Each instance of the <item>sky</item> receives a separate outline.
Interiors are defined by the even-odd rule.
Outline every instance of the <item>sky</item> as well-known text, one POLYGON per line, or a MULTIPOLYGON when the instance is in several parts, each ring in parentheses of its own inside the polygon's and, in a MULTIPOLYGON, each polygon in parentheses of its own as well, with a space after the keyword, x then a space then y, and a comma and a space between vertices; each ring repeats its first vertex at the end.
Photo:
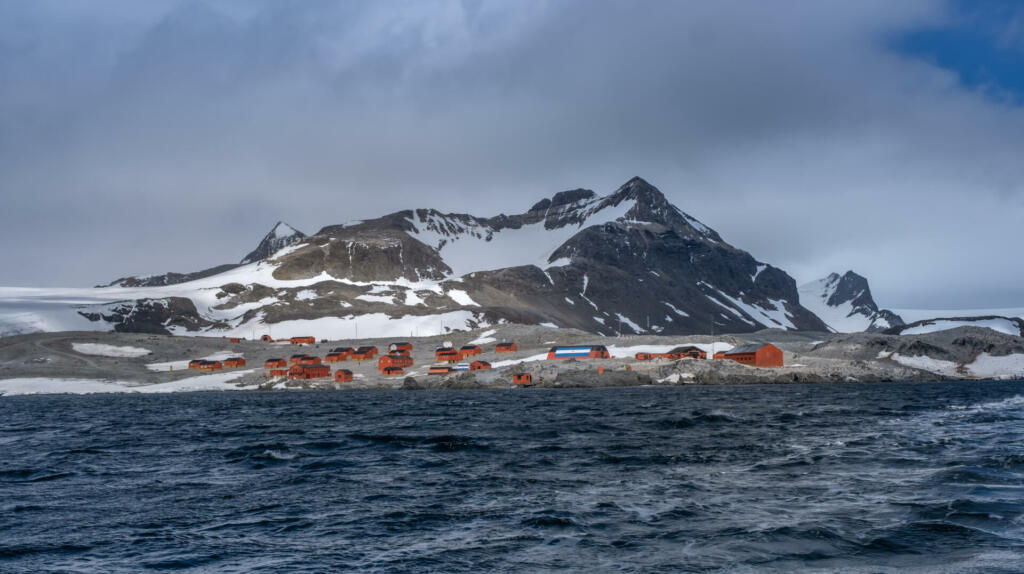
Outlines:
POLYGON ((0 12, 0 285, 97 285, 125 275, 196 270, 241 259, 279 219, 310 234, 324 226, 420 206, 484 216, 519 212, 560 190, 585 187, 606 195, 637 174, 661 189, 676 206, 717 230, 727 241, 788 272, 800 283, 851 268, 868 278, 879 305, 897 308, 984 308, 1024 306, 1024 265, 1016 248, 1024 243, 1024 2, 808 1, 417 0, 391 1, 2 0, 0 12))

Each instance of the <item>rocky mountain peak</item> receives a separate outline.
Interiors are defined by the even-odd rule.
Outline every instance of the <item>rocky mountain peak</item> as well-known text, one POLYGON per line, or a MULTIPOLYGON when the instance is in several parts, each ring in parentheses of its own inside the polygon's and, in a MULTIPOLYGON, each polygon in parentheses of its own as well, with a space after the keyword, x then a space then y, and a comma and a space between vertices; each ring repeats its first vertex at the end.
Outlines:
POLYGON ((306 238, 305 234, 282 221, 278 221, 270 231, 264 237, 256 248, 242 259, 240 264, 246 264, 256 262, 271 256, 272 254, 281 249, 299 242, 306 238))
POLYGON ((878 331, 905 324, 902 318, 888 310, 880 310, 873 298, 867 279, 851 270, 843 274, 833 273, 822 279, 808 283, 800 287, 800 302, 825 321, 832 330, 839 332, 878 331))
POLYGON ((831 307, 848 302, 855 307, 862 307, 873 312, 877 312, 878 308, 872 296, 867 279, 851 270, 841 275, 833 273, 828 276, 829 282, 835 286, 827 302, 831 307))

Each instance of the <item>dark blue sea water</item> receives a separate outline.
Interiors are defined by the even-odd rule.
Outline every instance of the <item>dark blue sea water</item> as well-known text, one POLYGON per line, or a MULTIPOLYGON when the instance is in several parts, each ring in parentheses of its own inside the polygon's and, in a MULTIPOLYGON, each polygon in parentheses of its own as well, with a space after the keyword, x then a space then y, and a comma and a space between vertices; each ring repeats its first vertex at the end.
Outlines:
POLYGON ((689 571, 1024 572, 1024 382, 825 385, 439 392, 198 393, 152 396, 0 397, 0 572, 129 572, 178 570, 194 572, 475 572, 498 571, 685 572, 689 571))

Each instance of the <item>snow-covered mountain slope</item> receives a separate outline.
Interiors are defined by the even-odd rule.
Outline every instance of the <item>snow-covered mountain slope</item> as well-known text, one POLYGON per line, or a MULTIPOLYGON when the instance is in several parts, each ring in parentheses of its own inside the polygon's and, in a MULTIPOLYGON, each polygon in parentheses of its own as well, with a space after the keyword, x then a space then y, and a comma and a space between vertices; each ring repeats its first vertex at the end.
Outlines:
POLYGON ((789 275, 726 243, 716 232, 670 204, 658 189, 635 177, 607 197, 581 189, 560 192, 520 214, 484 218, 425 209, 403 211, 349 225, 328 226, 308 238, 280 223, 244 261, 272 248, 273 252, 253 262, 230 267, 213 274, 182 274, 184 281, 122 280, 104 288, 51 290, 0 289, 0 332, 58 325, 80 328, 83 317, 92 328, 196 334, 273 335, 309 334, 319 336, 350 334, 389 336, 425 334, 511 322, 572 327, 603 334, 648 332, 678 334, 718 331, 744 332, 768 328, 826 330, 824 323, 800 304, 796 284, 789 275), (27 303, 46 310, 49 324, 16 315, 27 303))
POLYGON ((916 321, 909 324, 895 326, 884 331, 891 334, 915 335, 935 332, 970 326, 990 329, 1002 333, 1018 336, 1024 336, 1024 320, 1019 316, 979 315, 975 316, 957 316, 937 317, 916 321))
POLYGON ((889 310, 879 310, 871 294, 870 288, 866 279, 851 270, 842 275, 833 273, 822 279, 802 285, 799 290, 801 304, 825 322, 832 331, 846 333, 869 331, 881 331, 904 324, 903 318, 889 310))

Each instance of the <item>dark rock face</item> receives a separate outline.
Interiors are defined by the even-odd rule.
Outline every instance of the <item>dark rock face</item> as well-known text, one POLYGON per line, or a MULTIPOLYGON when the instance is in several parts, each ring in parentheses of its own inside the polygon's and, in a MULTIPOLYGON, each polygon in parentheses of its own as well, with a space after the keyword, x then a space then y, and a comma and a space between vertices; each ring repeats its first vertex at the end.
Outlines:
POLYGON ((293 228, 284 222, 278 221, 272 229, 261 241, 257 248, 244 257, 240 263, 242 265, 266 259, 281 249, 297 243, 306 238, 305 234, 293 228))
POLYGON ((224 328, 228 326, 208 320, 200 316, 192 300, 181 297, 170 297, 161 299, 145 299, 113 303, 101 309, 80 311, 81 315, 92 321, 102 320, 114 325, 114 330, 118 332, 171 334, 169 327, 179 327, 191 331, 207 328, 224 328))
POLYGON ((235 264, 224 264, 200 271, 189 273, 182 273, 170 272, 165 274, 142 277, 135 277, 131 276, 118 279, 106 286, 137 287, 158 287, 178 284, 213 276, 222 273, 227 272, 239 266, 235 264))
POLYGON ((401 229, 388 228, 383 222, 373 221, 350 227, 335 227, 327 228, 316 235, 314 241, 281 258, 281 266, 275 270, 274 277, 280 279, 303 279, 317 276, 324 272, 334 277, 349 279, 355 281, 393 281, 403 277, 413 280, 429 279, 440 280, 452 271, 435 251, 411 237, 401 229))

